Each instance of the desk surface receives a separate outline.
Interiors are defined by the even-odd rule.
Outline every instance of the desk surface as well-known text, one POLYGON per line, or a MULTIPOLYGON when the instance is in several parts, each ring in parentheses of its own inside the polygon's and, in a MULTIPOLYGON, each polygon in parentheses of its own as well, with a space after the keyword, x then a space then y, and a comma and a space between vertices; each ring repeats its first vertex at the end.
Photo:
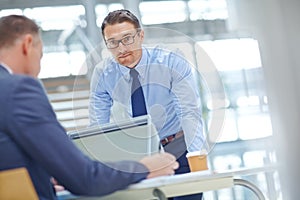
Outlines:
POLYGON ((163 192, 166 197, 172 197, 177 196, 197 193, 212 190, 216 190, 233 186, 233 178, 232 173, 213 173, 209 171, 202 171, 200 172, 194 172, 185 174, 169 176, 165 176, 149 179, 144 180, 139 183, 129 186, 128 189, 119 191, 107 196, 95 198, 68 196, 69 192, 62 192, 58 193, 59 199, 76 199, 81 200, 88 199, 111 200, 116 200, 120 199, 125 200, 140 199, 138 200, 147 199, 153 199, 153 190, 157 188, 163 192))
POLYGON ((153 194, 154 189, 158 189, 163 192, 166 197, 171 197, 190 194, 193 194, 201 192, 216 190, 233 187, 235 183, 234 182, 234 177, 255 174, 263 172, 272 171, 276 171, 276 166, 272 165, 270 166, 266 166, 254 168, 246 168, 234 170, 219 172, 212 172, 208 170, 207 171, 195 172, 178 175, 157 177, 158 178, 148 179, 144 180, 136 184, 131 185, 127 189, 115 192, 115 193, 102 197, 78 197, 71 195, 68 191, 58 193, 58 198, 62 200, 70 199, 83 200, 133 200, 131 199, 146 200, 153 199, 154 195, 153 194))

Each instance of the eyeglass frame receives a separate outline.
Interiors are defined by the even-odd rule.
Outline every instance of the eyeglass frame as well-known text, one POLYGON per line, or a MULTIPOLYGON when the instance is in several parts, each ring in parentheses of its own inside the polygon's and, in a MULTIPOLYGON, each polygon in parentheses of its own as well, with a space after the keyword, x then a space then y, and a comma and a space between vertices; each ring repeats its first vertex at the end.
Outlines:
POLYGON ((121 45, 127 46, 133 44, 135 41, 135 36, 139 33, 140 33, 141 30, 137 30, 137 31, 134 35, 130 35, 126 36, 119 40, 112 39, 108 40, 105 40, 106 47, 109 49, 114 49, 119 47, 120 42, 123 44, 121 45), (109 47, 108 42, 111 42, 109 41, 113 42, 112 41, 117 42, 117 46, 115 47, 109 47), (132 41, 131 43, 124 44, 123 40, 127 38, 128 40, 129 38, 133 40, 132 41))

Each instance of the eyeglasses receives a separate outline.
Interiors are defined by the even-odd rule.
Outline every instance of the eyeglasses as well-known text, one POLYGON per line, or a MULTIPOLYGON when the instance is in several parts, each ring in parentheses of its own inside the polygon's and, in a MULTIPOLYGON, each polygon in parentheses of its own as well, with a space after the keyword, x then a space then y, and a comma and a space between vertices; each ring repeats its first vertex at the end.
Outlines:
POLYGON ((122 44, 126 46, 134 43, 134 40, 135 36, 141 31, 137 31, 134 35, 131 36, 131 35, 123 37, 122 39, 118 40, 114 40, 114 39, 106 41, 105 42, 108 49, 113 49, 119 47, 119 43, 121 42, 122 44))

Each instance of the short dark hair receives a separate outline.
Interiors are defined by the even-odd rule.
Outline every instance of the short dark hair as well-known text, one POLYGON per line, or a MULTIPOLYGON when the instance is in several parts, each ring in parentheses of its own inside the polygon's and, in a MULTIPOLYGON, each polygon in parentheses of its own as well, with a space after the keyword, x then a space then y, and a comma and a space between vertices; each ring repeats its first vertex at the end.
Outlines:
POLYGON ((39 26, 32 20, 24 16, 20 15, 8 15, 10 16, 5 16, 1 18, 0 19, 0 48, 1 48, 13 45, 15 41, 23 35, 26 34, 39 34, 39 30, 40 30, 39 26))
POLYGON ((118 23, 127 22, 128 22, 134 25, 135 28, 137 29, 141 28, 140 22, 139 21, 137 17, 132 13, 129 10, 123 9, 119 10, 116 10, 111 12, 107 15, 103 21, 101 28, 103 37, 104 35, 104 30, 107 24, 108 25, 113 25, 118 23))

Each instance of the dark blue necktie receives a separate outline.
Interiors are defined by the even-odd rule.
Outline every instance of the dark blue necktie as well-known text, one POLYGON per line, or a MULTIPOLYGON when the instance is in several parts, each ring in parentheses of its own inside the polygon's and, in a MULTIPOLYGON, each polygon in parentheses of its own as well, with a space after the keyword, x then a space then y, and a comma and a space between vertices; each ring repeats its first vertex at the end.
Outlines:
POLYGON ((131 97, 132 111, 133 117, 137 117, 139 116, 146 115, 147 113, 143 91, 139 80, 138 77, 139 74, 138 73, 135 69, 131 69, 130 72, 130 74, 133 80, 132 82, 131 93, 131 97))

